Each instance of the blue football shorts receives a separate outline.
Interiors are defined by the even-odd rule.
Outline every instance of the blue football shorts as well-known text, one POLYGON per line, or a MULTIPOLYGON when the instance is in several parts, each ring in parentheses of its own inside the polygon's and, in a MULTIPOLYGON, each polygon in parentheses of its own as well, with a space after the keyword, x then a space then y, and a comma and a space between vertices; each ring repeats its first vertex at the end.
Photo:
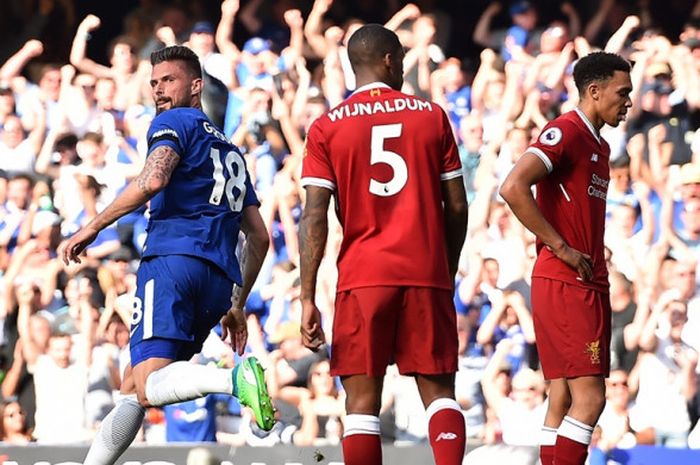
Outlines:
POLYGON ((233 283, 219 267, 205 260, 191 256, 179 255, 169 255, 145 258, 141 263, 137 273, 137 288, 132 310, 130 341, 131 365, 135 366, 142 361, 152 358, 164 358, 174 360, 188 360, 195 354, 201 351, 202 344, 211 330, 231 307, 233 283))

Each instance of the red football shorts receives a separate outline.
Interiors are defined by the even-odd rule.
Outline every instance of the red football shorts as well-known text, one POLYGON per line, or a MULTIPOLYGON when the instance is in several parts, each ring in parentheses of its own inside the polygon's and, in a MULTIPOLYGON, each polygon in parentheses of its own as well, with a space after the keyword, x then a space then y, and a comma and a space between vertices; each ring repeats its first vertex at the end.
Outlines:
POLYGON ((440 374, 456 372, 458 343, 457 339, 456 314, 450 290, 426 287, 382 286, 358 288, 337 293, 336 297, 331 354, 331 374, 339 376, 361 374, 372 376, 383 376, 388 365, 395 362, 401 374, 440 374))
POLYGON ((609 375, 610 365, 611 312, 609 294, 555 280, 533 277, 531 297, 536 343, 545 379, 570 378, 593 375, 609 375))

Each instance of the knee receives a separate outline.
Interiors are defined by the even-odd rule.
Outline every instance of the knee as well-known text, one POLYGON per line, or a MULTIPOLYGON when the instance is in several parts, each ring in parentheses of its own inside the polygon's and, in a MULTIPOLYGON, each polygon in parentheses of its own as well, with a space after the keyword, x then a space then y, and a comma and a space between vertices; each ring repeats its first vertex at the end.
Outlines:
POLYGON ((378 416, 381 406, 381 398, 371 393, 367 392, 358 395, 348 396, 346 400, 346 409, 348 413, 373 415, 378 416))
POLYGON ((575 410, 579 412, 585 412, 589 419, 589 421, 597 420, 604 408, 606 400, 604 390, 591 390, 583 396, 579 396, 573 400, 572 410, 575 410))
POLYGON ((549 410, 555 412, 559 414, 560 413, 562 417, 568 412, 572 404, 572 400, 570 396, 566 395, 559 396, 549 396, 549 410))
POLYGON ((143 386, 138 386, 137 384, 136 389, 136 393, 138 401, 141 406, 145 408, 150 408, 152 405, 149 403, 147 398, 145 385, 143 386))

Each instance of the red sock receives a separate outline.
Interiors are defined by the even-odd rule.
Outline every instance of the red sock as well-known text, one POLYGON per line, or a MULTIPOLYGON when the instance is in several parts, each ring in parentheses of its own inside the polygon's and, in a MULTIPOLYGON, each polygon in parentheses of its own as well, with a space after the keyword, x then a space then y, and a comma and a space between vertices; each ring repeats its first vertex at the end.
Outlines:
POLYGON ((541 465, 554 465, 554 461, 555 445, 540 445, 540 457, 541 465))
POLYGON ((581 443, 560 435, 558 434, 555 447, 553 464, 558 465, 584 465, 588 454, 588 445, 581 443))
POLYGON ((343 438, 342 443, 343 456, 345 465, 382 465, 382 453, 380 436, 376 434, 353 434, 343 438))
POLYGON ((465 454, 466 438, 466 431, 465 420, 457 403, 451 399, 438 399, 431 404, 428 408, 429 420, 429 439, 433 452, 436 465, 461 465, 465 454), (431 409, 435 404, 436 410, 431 409))

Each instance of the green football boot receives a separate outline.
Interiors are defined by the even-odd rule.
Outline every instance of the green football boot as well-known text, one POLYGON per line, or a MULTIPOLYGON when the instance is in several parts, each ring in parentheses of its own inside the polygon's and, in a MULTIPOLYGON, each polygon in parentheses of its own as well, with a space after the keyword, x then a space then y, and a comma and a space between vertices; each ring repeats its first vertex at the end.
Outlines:
POLYGON ((243 406, 249 407, 254 413, 257 425, 262 429, 266 431, 270 431, 275 423, 274 415, 275 411, 268 393, 265 381, 263 368, 255 357, 251 356, 244 359, 233 371, 234 390, 233 394, 243 406))

